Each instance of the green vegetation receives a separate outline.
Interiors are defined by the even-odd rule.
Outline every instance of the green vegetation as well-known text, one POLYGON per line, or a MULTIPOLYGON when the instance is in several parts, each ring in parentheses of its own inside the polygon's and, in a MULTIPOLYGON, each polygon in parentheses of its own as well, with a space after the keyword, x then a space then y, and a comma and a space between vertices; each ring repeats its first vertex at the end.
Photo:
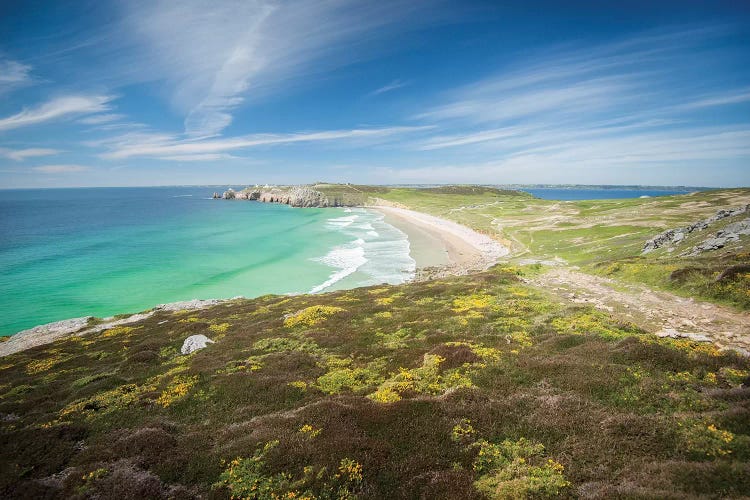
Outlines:
POLYGON ((448 186, 435 189, 394 189, 377 194, 379 198, 402 206, 459 222, 498 239, 513 249, 514 259, 561 259, 568 264, 580 266, 584 271, 634 283, 642 283, 679 294, 727 304, 742 309, 750 309, 750 237, 746 236, 725 248, 693 257, 679 256, 727 225, 748 216, 744 215, 724 219, 705 230, 692 233, 672 252, 665 248, 642 256, 641 251, 645 242, 662 231, 687 225, 712 216, 720 209, 741 207, 750 203, 750 189, 732 189, 644 199, 564 201, 541 200, 521 193, 490 189, 448 186))
POLYGON ((473 466, 474 470, 481 475, 475 484, 478 490, 491 498, 508 498, 549 497, 558 496, 571 485, 563 476, 564 466, 553 460, 540 458, 544 450, 544 446, 522 438, 515 442, 506 440, 499 444, 490 443, 483 440, 472 443, 478 450, 473 466))
POLYGON ((591 267, 591 272, 600 275, 630 282, 640 282, 656 288, 666 289, 684 296, 692 296, 727 304, 745 310, 750 309, 750 254, 743 245, 730 251, 693 257, 673 258, 668 257, 650 258, 640 256, 601 262, 591 267))
POLYGON ((320 295, 236 300, 201 311, 170 313, 162 310, 136 324, 82 337, 73 337, 3 358, 0 367, 0 491, 2 498, 48 497, 207 498, 526 498, 591 496, 667 498, 741 496, 750 490, 750 399, 747 387, 750 360, 701 342, 658 338, 608 314, 584 306, 568 306, 521 282, 521 275, 543 272, 539 267, 499 267, 475 275, 393 287, 381 286, 320 295), (178 354, 184 338, 202 332, 218 342, 186 357, 178 354))
POLYGON ((711 216, 716 210, 750 203, 750 190, 726 190, 663 198, 558 202, 536 199, 525 193, 473 186, 416 189, 319 184, 314 188, 347 203, 391 203, 459 221, 514 247, 512 261, 475 275, 392 287, 380 286, 320 295, 235 300, 202 311, 158 312, 143 321, 83 337, 73 337, 3 358, 0 364, 0 489, 1 497, 252 498, 262 499, 639 497, 652 498, 739 497, 750 489, 750 359, 685 339, 661 339, 616 316, 587 306, 569 304, 522 282, 548 272, 545 264, 525 265, 523 258, 564 261, 588 273, 724 303, 742 309, 750 308, 750 257, 746 236, 722 249, 691 257, 679 255, 737 218, 729 218, 703 232, 690 234, 675 252, 662 249, 641 256, 644 242, 659 232, 711 216), (217 342, 186 357, 178 353, 183 340, 193 334, 205 334, 217 342))

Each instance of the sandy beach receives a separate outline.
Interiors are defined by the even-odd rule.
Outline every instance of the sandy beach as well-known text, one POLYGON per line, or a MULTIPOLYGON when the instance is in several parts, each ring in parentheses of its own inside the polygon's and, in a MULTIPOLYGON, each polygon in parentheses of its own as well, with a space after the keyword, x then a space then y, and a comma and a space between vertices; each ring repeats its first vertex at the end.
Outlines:
POLYGON ((406 233, 410 241, 411 255, 417 264, 417 279, 453 274, 464 274, 471 271, 486 269, 496 263, 498 259, 505 256, 509 253, 508 249, 493 239, 455 222, 419 212, 395 207, 378 206, 369 208, 384 213, 385 221, 406 233))

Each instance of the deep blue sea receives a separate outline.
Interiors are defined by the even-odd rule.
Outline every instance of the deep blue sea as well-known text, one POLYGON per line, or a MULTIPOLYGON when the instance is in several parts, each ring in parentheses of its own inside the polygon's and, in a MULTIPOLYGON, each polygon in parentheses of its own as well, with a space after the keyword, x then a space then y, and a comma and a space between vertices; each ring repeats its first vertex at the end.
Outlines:
POLYGON ((380 283, 401 283, 413 276, 415 263, 409 254, 409 243, 404 233, 384 222, 381 214, 361 209, 295 209, 284 205, 210 199, 213 187, 163 187, 155 188, 107 188, 10 190, 0 191, 0 334, 11 334, 43 323, 89 315, 101 317, 122 313, 137 312, 162 303, 202 298, 252 297, 270 293, 308 293, 380 283))
POLYGON ((704 188, 676 188, 654 189, 629 189, 607 188, 559 188, 561 187, 529 188, 521 187, 520 190, 531 194, 542 199, 566 201, 600 199, 618 199, 662 196, 680 194, 685 194, 696 191, 706 189, 704 188))

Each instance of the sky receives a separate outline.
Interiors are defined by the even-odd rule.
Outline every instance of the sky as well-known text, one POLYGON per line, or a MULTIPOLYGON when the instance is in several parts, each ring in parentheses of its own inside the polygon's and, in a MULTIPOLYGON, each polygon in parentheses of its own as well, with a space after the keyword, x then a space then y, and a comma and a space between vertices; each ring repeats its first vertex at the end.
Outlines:
POLYGON ((0 188, 180 185, 232 185, 326 181, 377 184, 422 184, 426 183, 676 185, 717 187, 750 186, 750 1, 537 1, 529 2, 410 0, 291 0, 129 0, 63 1, 7 0, 0 2, 0 188))

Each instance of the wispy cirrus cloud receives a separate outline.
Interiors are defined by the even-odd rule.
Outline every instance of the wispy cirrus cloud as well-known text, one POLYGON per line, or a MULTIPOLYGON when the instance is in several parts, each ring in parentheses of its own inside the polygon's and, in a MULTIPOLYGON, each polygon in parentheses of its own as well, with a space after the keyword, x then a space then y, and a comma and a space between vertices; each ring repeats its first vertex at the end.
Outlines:
POLYGON ((0 58, 0 95, 14 89, 30 83, 32 80, 30 73, 32 68, 28 65, 13 60, 0 58))
POLYGON ((581 121, 615 113, 629 105, 633 109, 679 103, 693 98, 707 82, 708 75, 696 80, 695 75, 710 68, 715 55, 702 48, 707 39, 722 36, 721 28, 642 35, 625 40, 599 46, 561 49, 554 47, 525 58, 521 64, 447 93, 443 102, 418 115, 418 119, 435 120, 463 120, 469 123, 482 123, 529 120, 544 114, 542 118, 548 121, 577 116, 581 121))
POLYGON ((184 161, 190 159, 204 160, 208 158, 216 159, 215 155, 252 148, 286 145, 300 143, 333 142, 365 142, 369 143, 386 141, 394 137, 400 138, 402 134, 416 133, 431 130, 433 126, 426 125, 422 126, 399 126, 380 128, 368 128, 280 134, 256 134, 233 137, 200 139, 196 140, 182 139, 176 135, 153 133, 130 133, 98 141, 89 141, 88 146, 103 148, 107 151, 100 155, 102 159, 117 160, 136 157, 146 157, 184 161))
POLYGON ((0 148, 0 155, 15 161, 22 161, 28 158, 48 156, 59 154, 61 151, 56 149, 44 148, 11 149, 4 148, 0 148))
POLYGON ((409 82, 406 82, 399 79, 396 79, 385 85, 376 89, 368 94, 370 96, 374 96, 389 92, 409 85, 409 82))
POLYGON ((720 93, 701 97, 697 97, 693 100, 680 105, 676 106, 675 110, 687 110, 720 106, 725 106, 750 102, 750 88, 744 88, 742 89, 730 90, 720 93))
POLYGON ((200 153, 196 154, 186 154, 172 155, 157 157, 157 159, 161 160, 177 162, 204 162, 237 159, 238 157, 229 154, 221 153, 200 153))
MULTIPOLYGON (((706 48, 726 34, 721 27, 637 36, 626 40, 595 47, 553 49, 525 59, 524 63, 509 70, 491 75, 444 94, 442 101, 414 117, 420 121, 435 124, 440 133, 416 141, 411 146, 418 151, 441 151, 456 157, 463 155, 491 160, 456 161, 430 172, 407 168, 401 175, 436 179, 442 171, 441 181, 456 182, 463 171, 467 182, 494 176, 494 182, 500 182, 515 168, 536 172, 542 165, 548 172, 555 169, 594 169, 605 166, 630 171, 646 164, 656 168, 681 162, 750 161, 750 115, 726 123, 710 119, 713 108, 750 104, 750 87, 731 86, 712 77, 712 69, 728 60, 719 43, 710 50, 706 48)), ((540 175, 535 182, 545 182, 540 175)))
POLYGON ((103 114, 99 114, 82 118, 76 121, 81 124, 90 125, 96 125, 107 124, 118 121, 126 117, 125 115, 113 113, 107 113, 103 114))
POLYGON ((0 61, 0 84, 19 83, 29 81, 30 77, 29 73, 32 67, 12 60, 4 59, 0 61))
POLYGON ((35 107, 25 109, 13 115, 0 119, 0 131, 19 128, 65 118, 77 115, 96 113, 109 110, 108 104, 114 97, 103 95, 72 95, 55 98, 35 107))
POLYGON ((133 73, 141 73, 167 81, 174 106, 185 114, 184 126, 187 136, 204 137, 218 134, 232 123, 233 113, 245 102, 273 92, 336 67, 367 57, 374 49, 374 34, 381 41, 391 33, 424 24, 438 15, 433 1, 386 0, 379 2, 355 2, 304 0, 292 2, 232 0, 209 4, 198 0, 158 1, 133 1, 126 4, 128 12, 121 31, 132 39, 133 63, 120 62, 133 73))
POLYGON ((30 170, 40 173, 45 174, 60 174, 77 173, 87 171, 91 169, 86 166, 71 164, 57 164, 55 165, 46 165, 34 167, 30 170))

